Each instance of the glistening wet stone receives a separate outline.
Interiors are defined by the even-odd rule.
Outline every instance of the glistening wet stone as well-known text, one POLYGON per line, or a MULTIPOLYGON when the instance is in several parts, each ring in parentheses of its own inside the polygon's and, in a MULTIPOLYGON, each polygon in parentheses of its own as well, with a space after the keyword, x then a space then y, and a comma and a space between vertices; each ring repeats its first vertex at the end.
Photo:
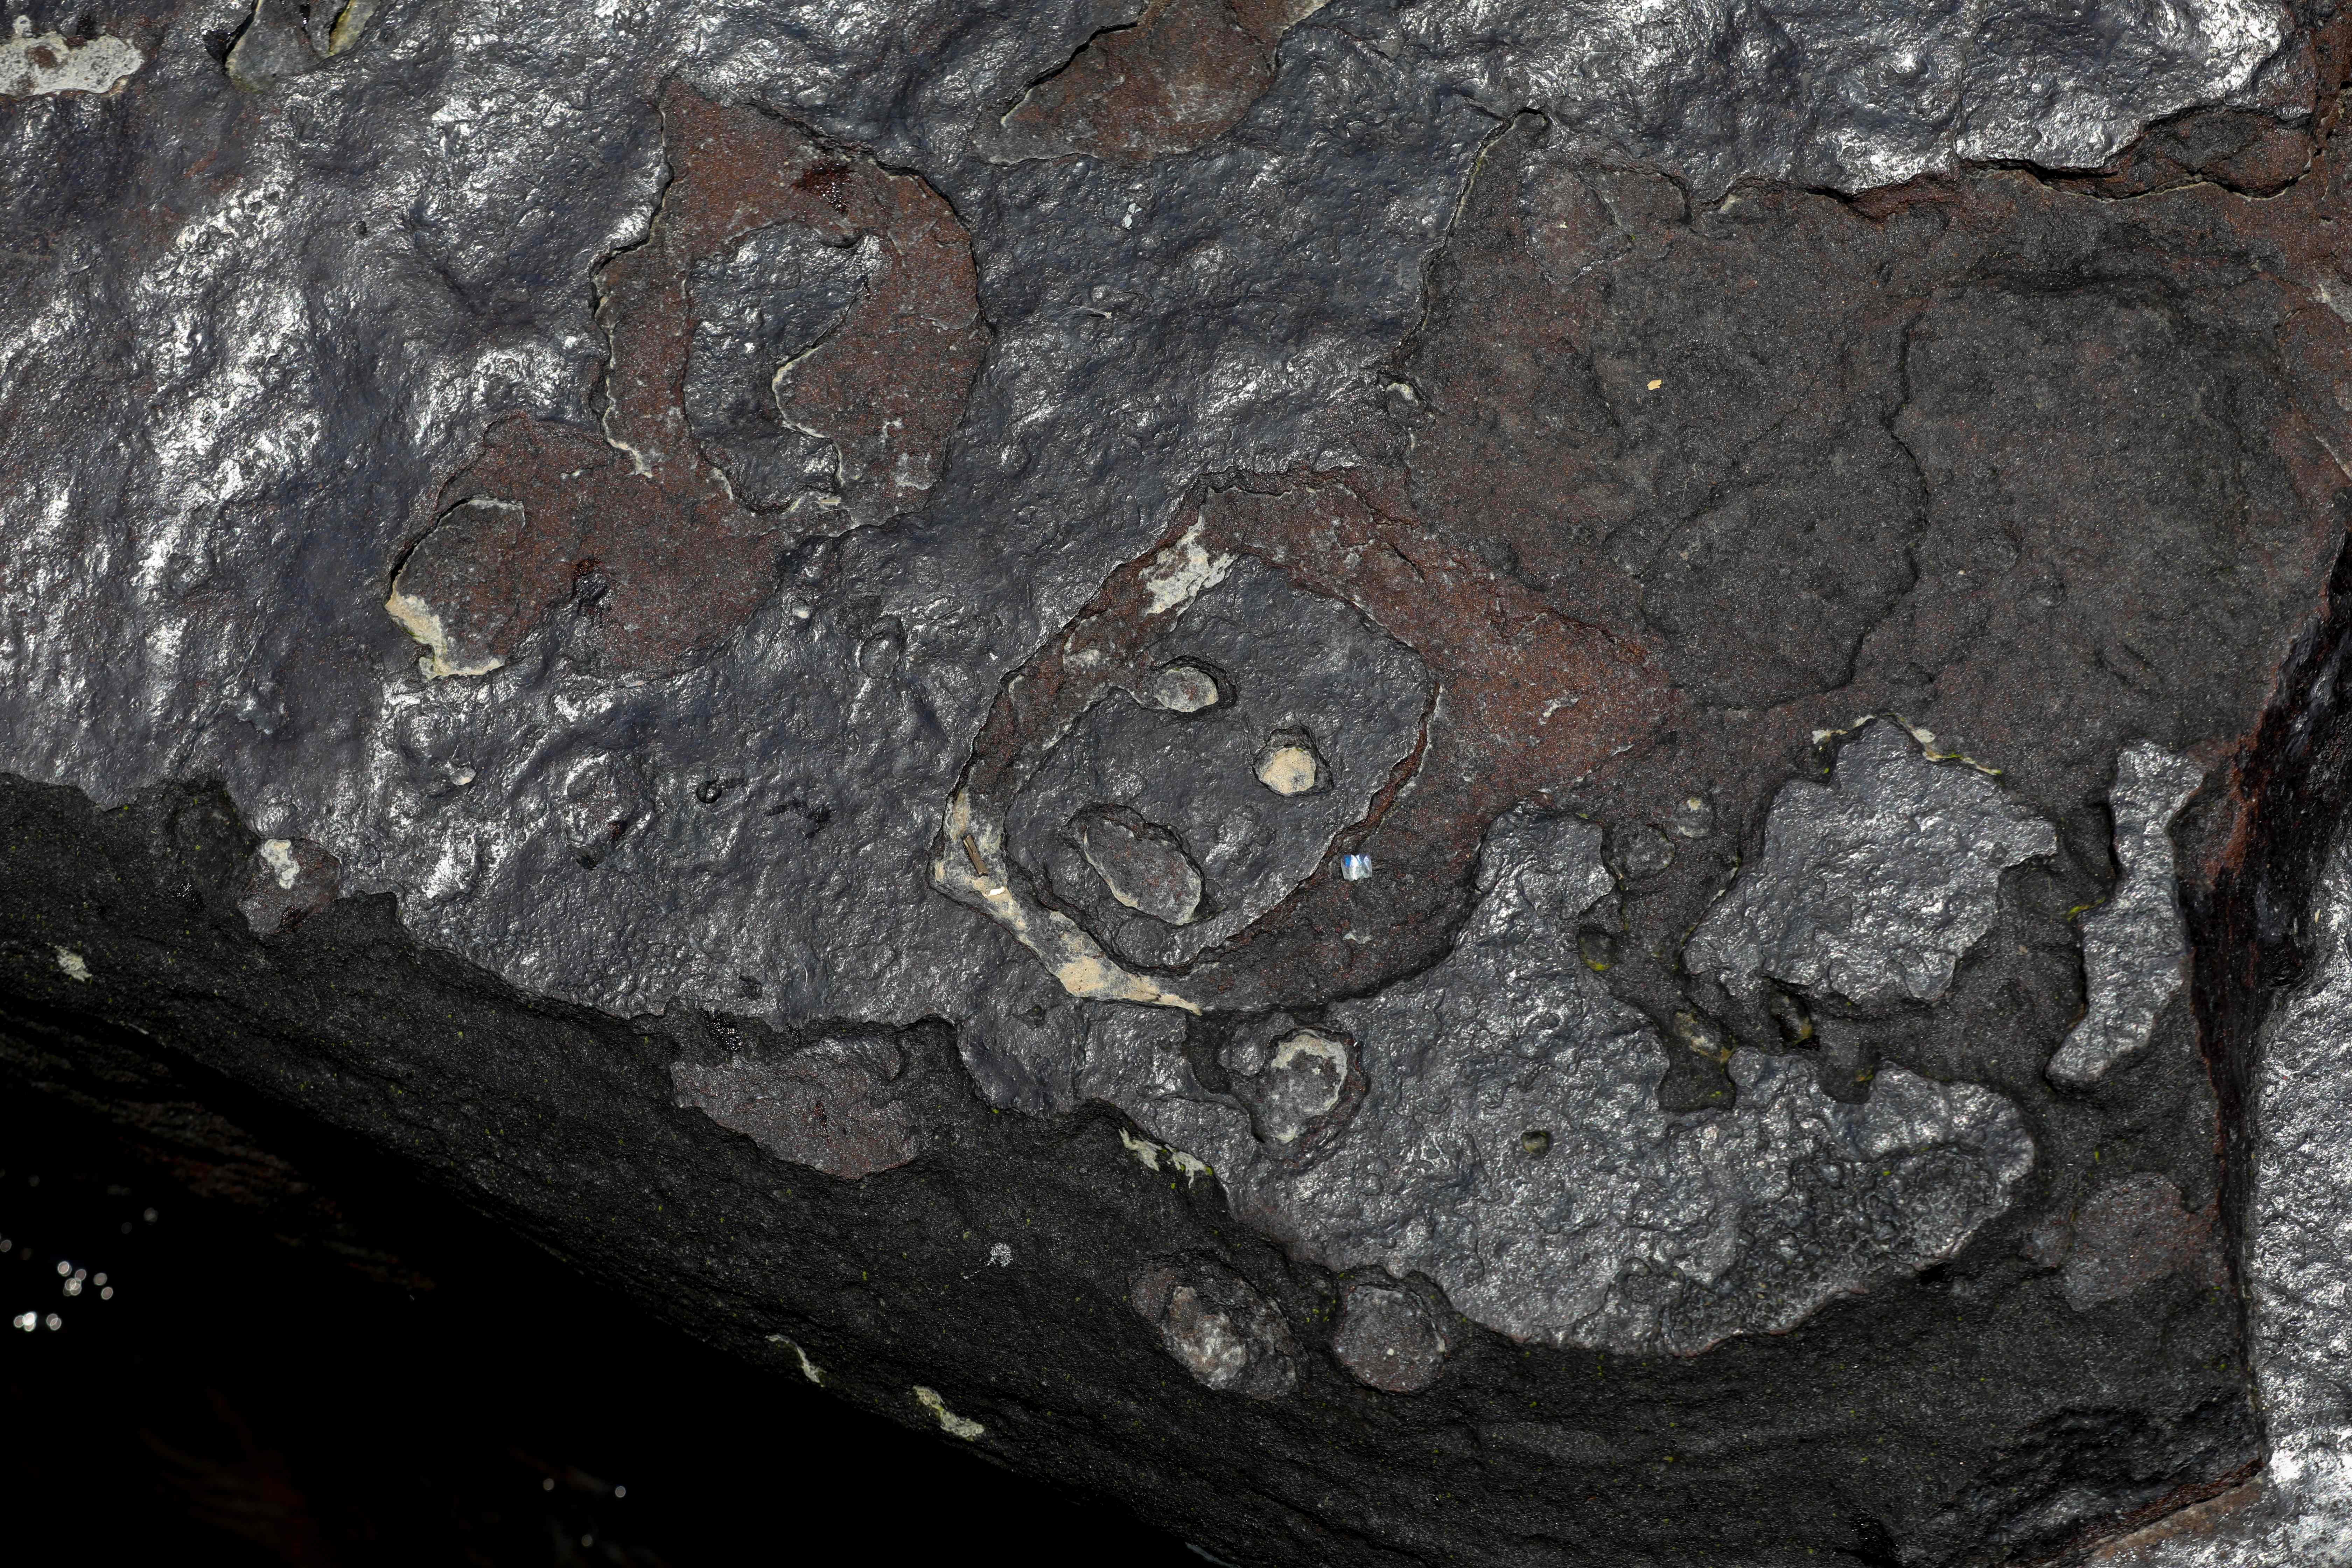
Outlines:
MULTIPOLYGON (((1736 1106, 1691 1115, 1662 1109, 1663 1043, 1642 1016, 1611 997, 1576 952, 1574 920, 1611 889, 1594 826, 1517 814, 1496 826, 1479 861, 1480 902, 1444 963, 1372 999, 1335 1005, 1330 1017, 1357 1040, 1368 1089, 1348 1125, 1311 1161, 1297 1166, 1252 1131, 1252 1120, 1198 1080, 1181 1056, 1182 1022, 1104 1036, 1089 1053, 1090 1082, 1153 1134, 1207 1161, 1237 1208, 1326 1267, 1426 1274, 1470 1318, 1513 1338, 1623 1352, 1699 1352, 1735 1332, 1785 1332, 1827 1301, 1948 1258, 2005 1208, 2035 1163, 2032 1142, 2014 1104, 1981 1086, 1934 1084, 1899 1068, 1882 1068, 1864 1103, 1846 1106, 1820 1092, 1808 1062, 1735 1052, 1736 1106)), ((1295 1037, 1275 1047, 1264 1072, 1308 1049, 1295 1037)))
POLYGON ((12 178, 0 184, 0 981, 33 1083, 100 1046, 196 1062, 400 1157, 745 1358, 1034 1473, 1108 1487, 1226 1561, 2054 1561, 2325 1445, 2322 1400, 2252 1393, 2324 1290, 2261 1250, 2325 1210, 2256 1198, 2325 1138, 2263 1121, 2256 1088, 2330 1102, 2319 847, 2339 817, 2346 321, 2339 98, 2352 37, 2323 6, 1715 8, 1166 3, 678 5, 625 20, 556 7, 28 14, 0 63, 12 178), (2075 1310, 2064 1263, 2084 1214, 2158 1181, 2238 1254, 2238 1279, 2297 1281, 2252 1318, 2199 1267, 2169 1268, 2075 1310), (1444 1370, 1412 1395, 1364 1382, 1339 1347, 1351 1289, 1409 1292, 1443 1329, 1444 1370), (1199 873, 1197 903, 1176 859, 1103 876, 1071 826, 1115 807, 1199 873), (1297 1380, 1272 1399, 1214 1384, 1218 1321, 1297 1380), (2198 771, 2194 796, 2136 795, 2119 761, 2146 745, 2198 771), (2075 1031, 2123 1054, 2092 1081, 2049 1074, 2075 1031), (1139 1315, 1138 1278, 1183 1262, 1192 1296, 1139 1315), (1260 770, 1299 735, 1318 767, 1260 770))

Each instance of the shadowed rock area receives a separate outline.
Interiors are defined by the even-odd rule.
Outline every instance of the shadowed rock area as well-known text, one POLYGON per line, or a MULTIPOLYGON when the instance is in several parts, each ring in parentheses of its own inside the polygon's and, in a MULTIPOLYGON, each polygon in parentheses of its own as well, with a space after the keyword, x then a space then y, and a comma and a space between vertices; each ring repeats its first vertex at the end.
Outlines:
POLYGON ((2263 1486, 2271 1539, 2323 1540, 2335 1491, 2264 1464, 2331 1443, 2279 1237, 2334 1234, 2267 1194, 2327 1192, 2280 1142, 2326 1095, 2271 1068, 2326 1033, 2352 449, 2352 215, 2337 110, 2352 37, 2327 0, 2116 8, 1045 1, 1016 6, 688 4, 645 15, 268 3, 27 16, 0 57, 0 997, 79 1049, 194 1065, 391 1160, 710 1342, 1028 1475, 1111 1491, 1158 1527, 1232 1563, 1960 1564, 2070 1562, 2263 1486))

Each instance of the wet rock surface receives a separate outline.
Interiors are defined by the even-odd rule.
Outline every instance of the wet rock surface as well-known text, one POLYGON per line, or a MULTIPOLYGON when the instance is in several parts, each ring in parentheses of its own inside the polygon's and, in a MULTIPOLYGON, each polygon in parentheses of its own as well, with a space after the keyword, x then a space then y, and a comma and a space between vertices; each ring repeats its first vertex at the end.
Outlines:
POLYGON ((0 991, 74 1037, 204 1064, 365 1141, 725 1347, 1043 1477, 1085 1478, 1232 1561, 1956 1563, 2052 1560, 2245 1482, 2267 1450, 2252 1378, 2281 1375, 2302 1307, 2246 1318, 2240 1286, 2316 1276, 2262 1248, 2309 1086, 2263 1076, 2326 1030, 2318 862, 2336 824, 2351 304, 2336 101, 2352 38, 2329 8, 2204 0, 2148 16, 2025 8, 1299 5, 775 6, 497 15, 416 4, 29 15, 0 54, 0 991))
POLYGON ((1464 1315, 1517 1339, 1629 1352, 1696 1353, 1736 1331, 1785 1331, 1828 1300, 1946 1258, 2003 1208, 2033 1163, 2033 1145, 2013 1104, 1975 1085, 1937 1086, 1890 1065, 1860 1108, 1824 1096, 1803 1059, 1731 1053, 1735 1103, 1684 1117, 1660 1103, 1667 1047, 1640 1013, 1610 996, 1575 949, 1572 921, 1610 889, 1593 826, 1514 816, 1496 826, 1480 859, 1480 901, 1445 963, 1374 998, 1329 1009, 1360 1066, 1327 1033, 1293 1032, 1253 1052, 1246 1036, 1220 1053, 1234 1098, 1256 1099, 1255 1117, 1240 1116, 1150 1041, 1158 1069, 1120 1073, 1099 1090, 1151 1132, 1207 1160, 1244 1215, 1327 1267, 1433 1279, 1464 1315), (1295 1147, 1300 1111, 1325 1113, 1339 1104, 1342 1065, 1370 1084, 1347 1127, 1320 1146, 1295 1147), (1259 1087, 1313 1064, 1312 1086, 1259 1087))

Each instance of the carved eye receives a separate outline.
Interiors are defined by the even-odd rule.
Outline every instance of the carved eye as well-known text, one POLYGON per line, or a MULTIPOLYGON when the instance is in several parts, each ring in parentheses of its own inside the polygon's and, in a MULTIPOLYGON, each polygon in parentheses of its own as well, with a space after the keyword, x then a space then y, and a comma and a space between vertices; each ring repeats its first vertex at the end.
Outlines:
POLYGON ((1155 673, 1144 695, 1151 704, 1164 710, 1182 714, 1200 712, 1216 705, 1223 699, 1217 677, 1207 668, 1186 660, 1167 664, 1155 673))
POLYGON ((1260 783, 1277 795, 1287 797, 1312 794, 1328 784, 1328 771, 1307 732, 1298 729, 1276 731, 1260 750, 1255 770, 1260 783))
POLYGON ((1082 854, 1117 901, 1172 927, 1189 924, 1201 911, 1205 888, 1203 877, 1176 834, 1122 808, 1104 805, 1082 814, 1075 825, 1082 854))

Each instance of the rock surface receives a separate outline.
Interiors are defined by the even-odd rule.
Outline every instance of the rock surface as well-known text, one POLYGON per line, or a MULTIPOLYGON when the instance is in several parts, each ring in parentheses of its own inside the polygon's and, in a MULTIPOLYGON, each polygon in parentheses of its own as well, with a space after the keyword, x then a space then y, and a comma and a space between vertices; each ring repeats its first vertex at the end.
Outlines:
POLYGON ((2322 1395, 2273 1395, 2321 1325, 2261 1292, 2322 1269, 2333 1209, 2283 1218, 2325 1061, 2277 1077, 2331 1014, 2321 864, 2337 822, 2351 299, 2338 102, 2352 33, 2329 5, 2196 0, 2164 8, 1202 3, 782 6, 749 0, 589 12, 189 3, 138 15, 31 12, 0 58, 0 990, 53 1041, 203 1063, 378 1145, 724 1347, 1043 1476, 1087 1479, 1230 1560, 1951 1564, 2054 1559, 2241 1487, 2271 1454, 2276 1530, 2338 1505, 2283 1467, 2328 1443, 2322 1395))

